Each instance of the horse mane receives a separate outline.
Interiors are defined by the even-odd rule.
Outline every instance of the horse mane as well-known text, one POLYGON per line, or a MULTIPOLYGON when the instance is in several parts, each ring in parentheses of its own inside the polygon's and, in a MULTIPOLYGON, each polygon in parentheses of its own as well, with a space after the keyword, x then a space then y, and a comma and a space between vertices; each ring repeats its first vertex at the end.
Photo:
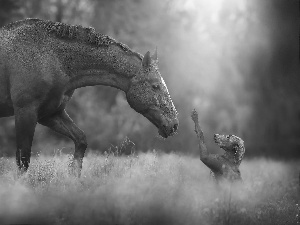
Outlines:
POLYGON ((84 27, 80 25, 71 25, 60 22, 53 22, 48 20, 44 20, 33 18, 23 20, 19 21, 9 24, 4 27, 6 29, 11 29, 24 24, 33 25, 40 27, 50 34, 54 34, 57 38, 63 39, 79 41, 90 45, 98 47, 103 46, 115 45, 121 48, 125 52, 137 56, 140 60, 144 57, 138 53, 133 51, 126 45, 120 42, 118 42, 110 36, 98 33, 97 33, 93 27, 84 27))

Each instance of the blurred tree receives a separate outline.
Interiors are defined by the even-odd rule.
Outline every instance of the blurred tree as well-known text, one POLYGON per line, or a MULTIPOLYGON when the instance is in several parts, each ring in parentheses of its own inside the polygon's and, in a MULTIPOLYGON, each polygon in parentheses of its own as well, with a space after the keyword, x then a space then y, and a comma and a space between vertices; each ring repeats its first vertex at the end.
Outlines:
POLYGON ((72 23, 85 25, 89 23, 89 16, 92 16, 91 11, 93 6, 90 0, 47 0, 43 1, 37 0, 23 0, 24 17, 29 17, 33 18, 34 17, 60 22, 72 23))
POLYGON ((13 21, 14 19, 20 15, 20 10, 19 12, 21 5, 21 1, 19 0, 0 0, 0 27, 1 27, 6 24, 13 21))
POLYGON ((252 69, 248 77, 248 80, 254 93, 253 104, 253 114, 252 118, 249 122, 249 128, 251 131, 251 139, 249 139, 249 146, 257 153, 261 153, 266 155, 289 156, 299 156, 300 140, 300 79, 299 74, 300 70, 299 63, 299 49, 297 49, 299 42, 297 31, 298 27, 298 2, 294 0, 288 1, 278 0, 270 1, 264 1, 263 13, 259 15, 266 33, 268 44, 264 46, 252 56, 252 69))

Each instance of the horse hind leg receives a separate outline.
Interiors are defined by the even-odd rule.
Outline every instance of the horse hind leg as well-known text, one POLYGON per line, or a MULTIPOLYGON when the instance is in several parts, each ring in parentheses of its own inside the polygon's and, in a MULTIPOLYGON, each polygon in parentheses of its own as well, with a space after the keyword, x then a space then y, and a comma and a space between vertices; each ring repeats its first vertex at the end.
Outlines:
POLYGON ((86 148, 87 148, 87 144, 86 137, 83 131, 79 128, 77 126, 72 120, 66 112, 67 111, 63 110, 51 115, 51 116, 38 121, 41 124, 48 127, 54 131, 67 137, 73 140, 75 147, 73 166, 75 174, 79 177, 80 177, 82 167, 82 163, 86 148))

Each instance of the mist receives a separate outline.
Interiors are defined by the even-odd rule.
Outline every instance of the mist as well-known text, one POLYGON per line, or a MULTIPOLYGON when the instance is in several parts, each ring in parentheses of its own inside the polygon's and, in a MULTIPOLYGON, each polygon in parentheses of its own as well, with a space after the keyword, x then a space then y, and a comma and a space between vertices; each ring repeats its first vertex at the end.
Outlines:
POLYGON ((74 178, 68 174, 68 157, 64 156, 44 157, 34 158, 31 166, 27 174, 21 177, 17 176, 15 164, 12 160, 1 159, 0 208, 0 223, 83 224, 196 224, 292 224, 296 222, 297 206, 297 183, 295 171, 299 169, 299 163, 295 162, 272 161, 264 159, 245 160, 240 167, 244 183, 231 184, 224 182, 218 186, 210 176, 209 170, 198 159, 172 154, 149 153, 136 156, 124 157, 109 156, 103 157, 89 155, 84 161, 81 179, 74 178))

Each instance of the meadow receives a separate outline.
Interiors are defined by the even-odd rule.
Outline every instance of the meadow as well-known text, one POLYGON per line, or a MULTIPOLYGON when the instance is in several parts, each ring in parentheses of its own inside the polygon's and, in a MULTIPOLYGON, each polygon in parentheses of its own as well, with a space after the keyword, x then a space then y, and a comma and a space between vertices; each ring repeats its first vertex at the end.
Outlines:
POLYGON ((19 177, 14 158, 0 158, 0 224, 102 224, 124 225, 165 224, 183 225, 254 224, 272 225, 279 224, 295 224, 299 223, 299 185, 298 175, 300 170, 300 161, 277 161, 260 158, 243 161, 240 167, 244 183, 234 184, 221 183, 218 187, 209 175, 209 170, 196 158, 175 154, 166 154, 153 151, 137 155, 124 156, 88 154, 84 159, 81 178, 76 178, 69 174, 70 155, 56 154, 52 157, 40 156, 32 158, 30 168, 26 174, 19 177))

